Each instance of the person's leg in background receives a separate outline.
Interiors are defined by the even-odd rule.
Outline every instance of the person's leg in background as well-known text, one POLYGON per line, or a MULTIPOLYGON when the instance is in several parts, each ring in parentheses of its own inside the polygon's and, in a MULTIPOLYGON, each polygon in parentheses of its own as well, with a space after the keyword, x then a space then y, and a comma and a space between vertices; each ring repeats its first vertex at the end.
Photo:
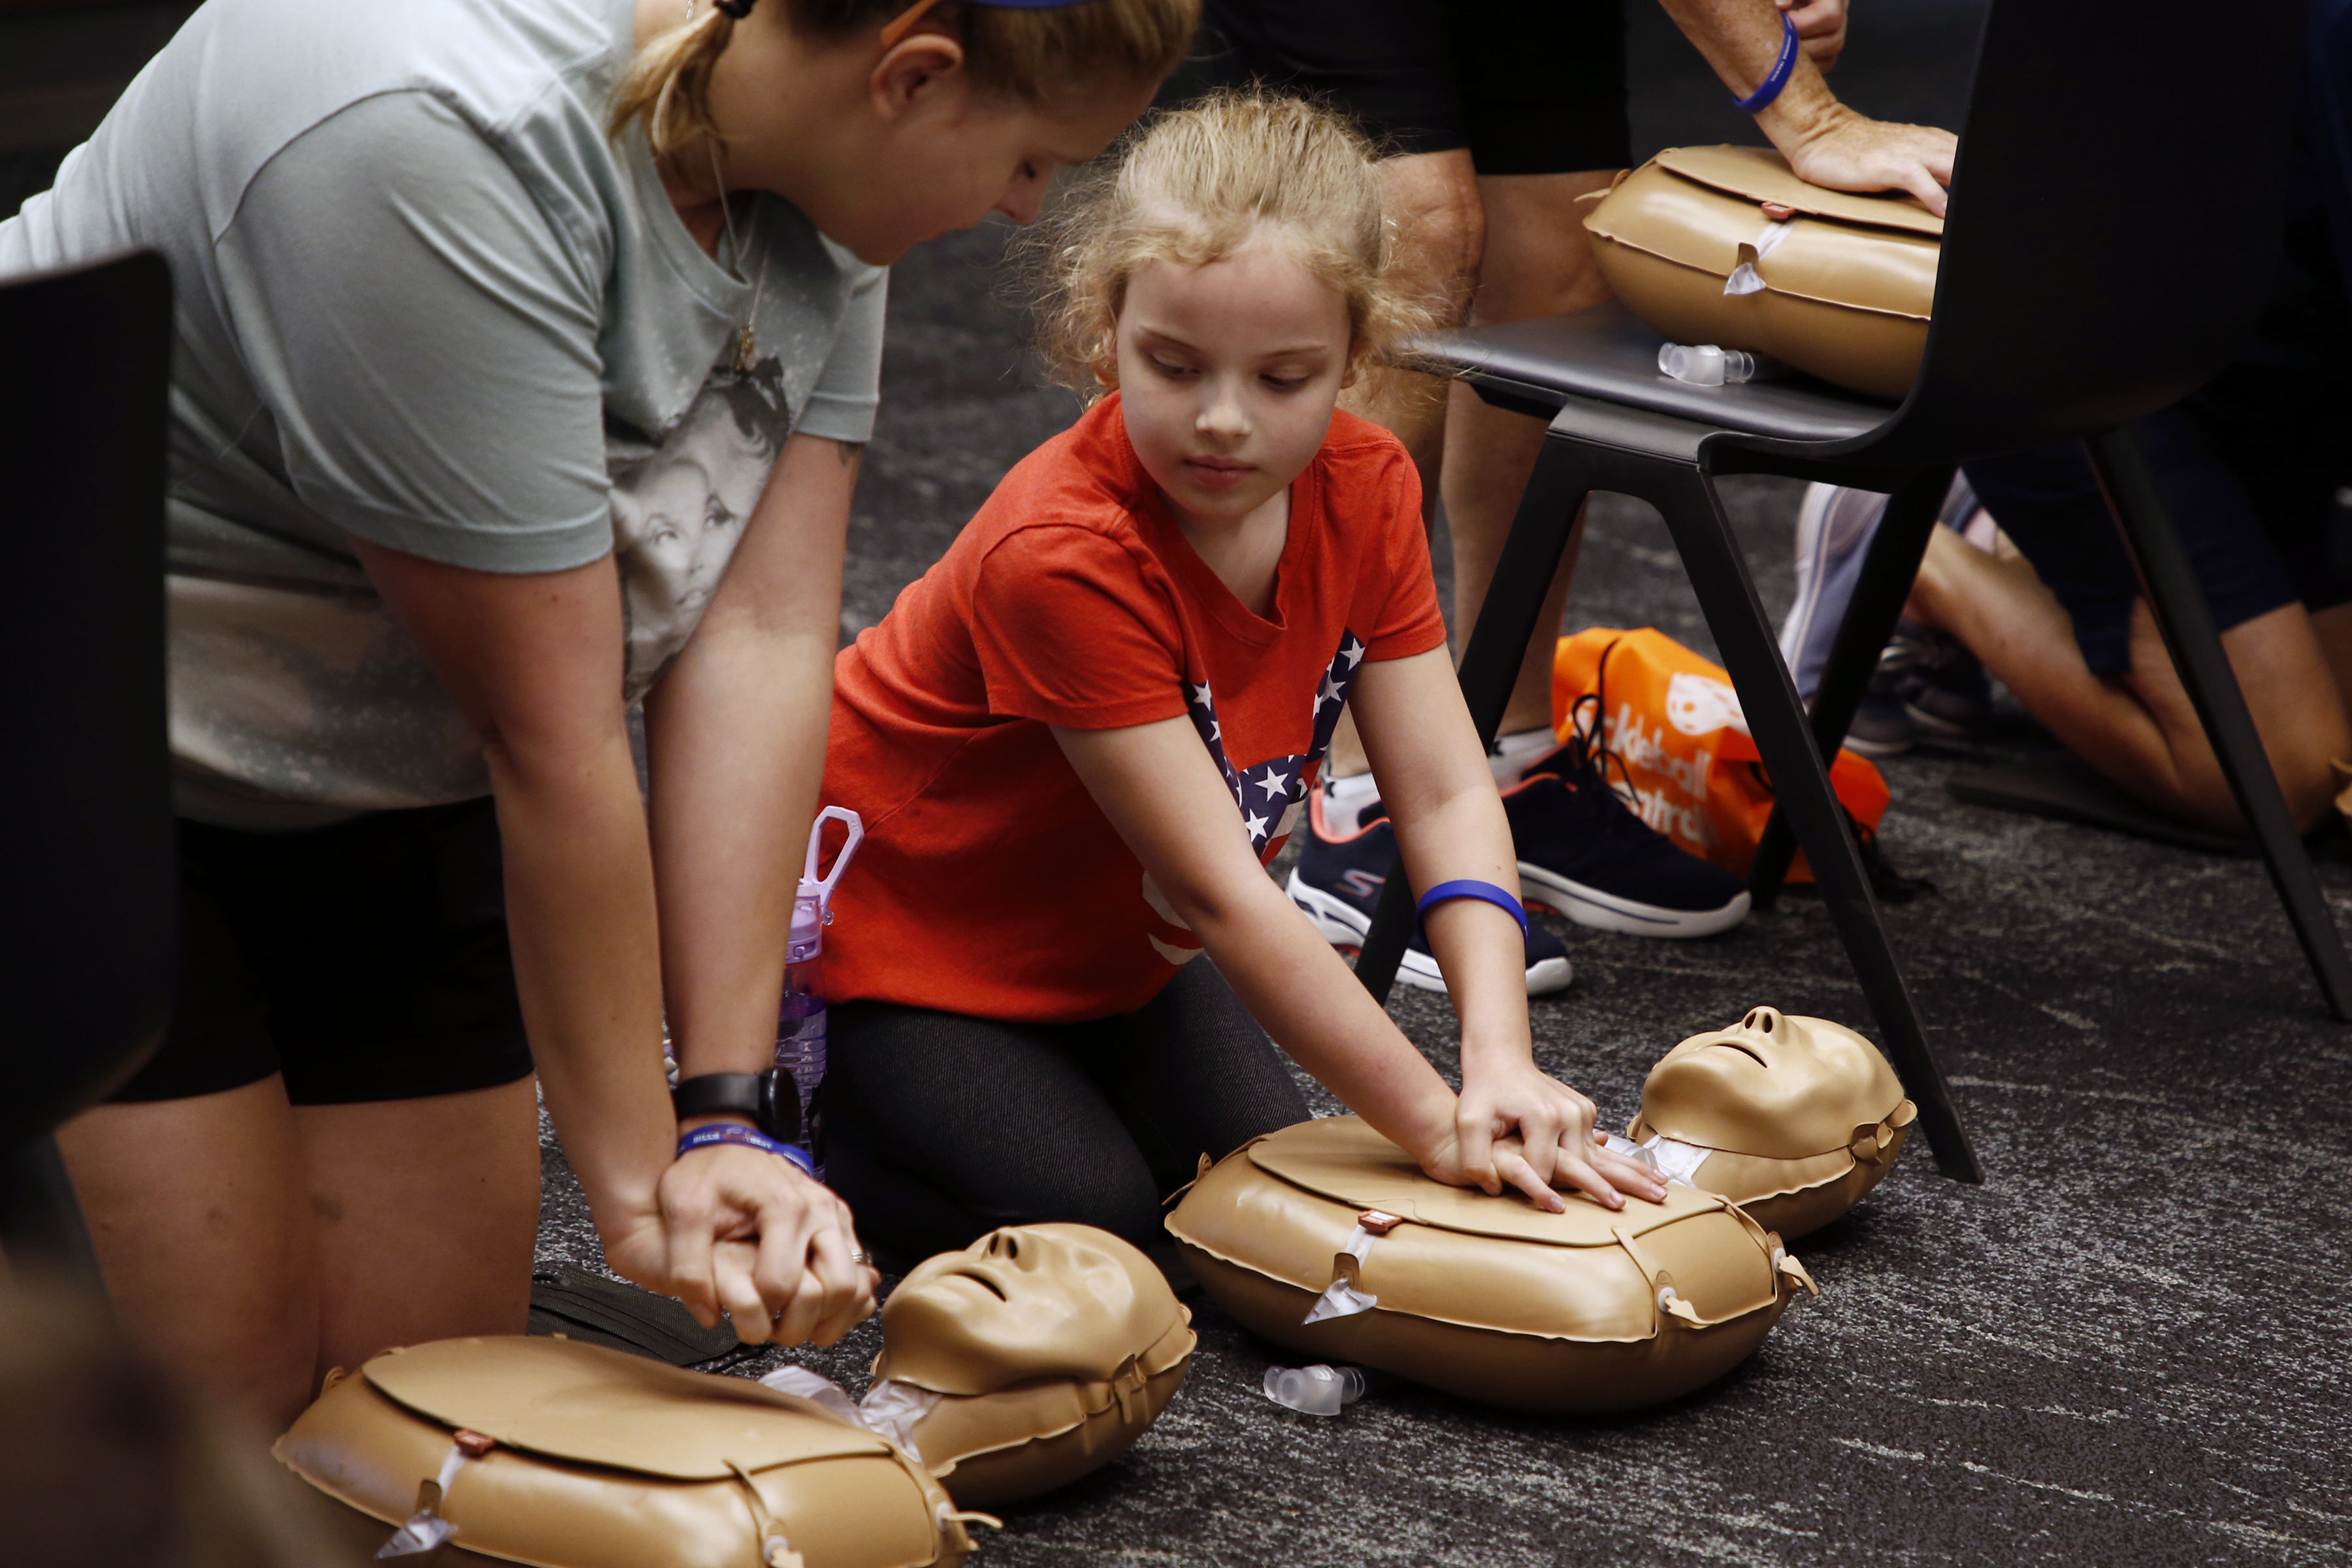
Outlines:
MULTIPOLYGON (((1968 466, 1968 476, 1987 509, 2021 553, 2013 557, 1973 549, 1948 528, 1934 531, 1909 605, 1916 618, 1957 636, 2051 732, 2100 773, 2149 805, 2185 820, 2229 833, 2242 830, 2237 808, 2137 584, 2087 463, 2077 448, 2060 447, 1968 466)), ((2221 640, 2295 821, 2305 830, 2321 819, 2340 786, 2331 763, 2352 760, 2352 730, 2327 645, 2345 649, 2351 626, 2336 583, 2310 549, 2284 552, 2231 467, 2215 453, 2203 426, 2190 415, 2170 410, 2137 426, 2221 631, 2221 640)), ((2316 486, 2285 531, 2317 539, 2327 497, 2316 486)))

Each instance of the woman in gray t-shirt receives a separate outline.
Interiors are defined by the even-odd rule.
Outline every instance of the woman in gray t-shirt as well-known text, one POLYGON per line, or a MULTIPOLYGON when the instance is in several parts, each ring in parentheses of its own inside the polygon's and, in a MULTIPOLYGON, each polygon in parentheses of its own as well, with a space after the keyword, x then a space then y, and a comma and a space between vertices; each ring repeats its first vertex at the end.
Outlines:
POLYGON ((122 1094, 60 1135, 124 1323, 160 1350, 282 1418, 308 1401, 318 1373, 399 1342, 523 1329, 539 1198, 532 1066, 614 1268, 756 1340, 830 1342, 871 1310, 873 1281, 843 1205, 727 1110, 678 1121, 664 1091, 664 1016, 687 1079, 770 1067, 793 884, 821 775, 848 504, 876 404, 887 265, 916 242, 1000 212, 1026 220, 1055 166, 1089 158, 1143 108, 1189 42, 1196 0, 406 0, 393 5, 210 0, 0 237, 0 275, 61 267, 138 245, 166 255, 177 286, 169 553, 173 715, 187 920, 183 1000, 163 1053, 122 1094), (642 699, 652 791, 641 804, 625 714, 642 699), (707 1123, 739 1143, 682 1148, 707 1123))

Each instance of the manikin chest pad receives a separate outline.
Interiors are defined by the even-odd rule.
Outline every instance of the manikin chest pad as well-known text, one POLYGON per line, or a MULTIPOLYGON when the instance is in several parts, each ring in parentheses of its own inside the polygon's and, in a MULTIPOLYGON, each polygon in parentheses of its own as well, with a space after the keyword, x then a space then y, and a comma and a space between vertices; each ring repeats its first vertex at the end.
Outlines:
POLYGON ((1584 218, 1598 266, 1613 291, 1638 318, 1673 341, 1759 351, 1841 386, 1892 400, 1907 393, 1923 353, 1934 295, 1943 223, 1908 195, 1855 195, 1811 185, 1795 176, 1780 154, 1761 149, 1721 146, 1670 149, 1620 180, 1584 218))
POLYGON ((1642 1111, 1627 1131, 1635 1142, 1656 1140, 1651 1152, 1662 1169, 1740 1205, 1760 1224, 1789 1240, 1803 1236, 1848 1212, 1891 1168, 1916 1113, 1885 1059, 1866 1038, 1835 1023, 1759 1006, 1732 1026, 1684 1040, 1652 1069, 1644 1085, 1642 1111))
POLYGON ((1661 1403, 1713 1380, 1752 1352, 1796 1289, 1812 1283, 1760 1226, 1718 1196, 1671 1184, 1661 1205, 1632 1200, 1619 1212, 1570 1193, 1564 1214, 1548 1214, 1517 1194, 1494 1196, 1434 1182, 1399 1149, 1354 1116, 1302 1122, 1253 1142, 1204 1172, 1166 1222, 1210 1296, 1248 1329, 1318 1361, 1360 1363, 1480 1401, 1542 1412, 1606 1412, 1661 1403))
POLYGON ((698 1373, 610 1349, 549 1338, 488 1337, 438 1342, 375 1355, 353 1373, 338 1373, 274 1448, 279 1459, 318 1489, 398 1531, 384 1551, 397 1556, 439 1549, 436 1563, 500 1560, 559 1568, 912 1568, 961 1563, 971 1546, 945 1491, 919 1464, 877 1435, 844 1423, 810 1402, 740 1379, 698 1373))
POLYGON ((1186 1375, 1196 1340, 1189 1315, 1158 1268, 1137 1248, 1105 1231, 1076 1224, 1038 1224, 996 1229, 962 1250, 934 1256, 909 1272, 882 1309, 885 1348, 874 1365, 876 1385, 863 1405, 868 1412, 897 1413, 899 1429, 962 1507, 985 1507, 1034 1496, 1097 1468, 1124 1452, 1168 1404, 1186 1375))

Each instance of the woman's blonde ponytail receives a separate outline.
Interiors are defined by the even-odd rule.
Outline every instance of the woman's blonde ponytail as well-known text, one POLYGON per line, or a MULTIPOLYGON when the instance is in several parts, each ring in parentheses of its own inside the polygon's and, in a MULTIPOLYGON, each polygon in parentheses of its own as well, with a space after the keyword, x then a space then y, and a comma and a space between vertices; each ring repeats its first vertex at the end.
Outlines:
POLYGON ((617 138, 638 122, 657 162, 698 170, 702 150, 721 148, 720 139, 709 105, 709 76, 734 33, 736 19, 713 4, 650 40, 639 50, 615 92, 607 130, 617 138))

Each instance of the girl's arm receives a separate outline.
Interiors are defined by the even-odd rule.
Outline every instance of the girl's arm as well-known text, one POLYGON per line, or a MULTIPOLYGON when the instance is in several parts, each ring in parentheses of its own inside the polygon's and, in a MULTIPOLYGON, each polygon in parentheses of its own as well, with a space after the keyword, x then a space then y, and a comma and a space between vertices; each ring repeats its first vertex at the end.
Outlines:
POLYGON ((739 1326, 755 1331, 770 1316, 756 1295, 717 1277, 751 1278, 741 1246, 713 1249, 719 1240, 806 1235, 838 1209, 837 1202, 771 1155, 733 1146, 700 1151, 683 1162, 673 1160, 677 1131, 661 1070, 662 996, 652 856, 621 703, 623 619, 617 571, 611 557, 562 573, 509 574, 473 571, 355 540, 369 576, 482 741, 499 812, 514 968, 540 1080, 615 1270, 680 1297, 706 1321, 740 1300, 739 1326), (725 1205, 697 1205, 706 1185, 727 1195, 725 1205))
MULTIPOLYGON (((821 786, 837 646, 845 532, 862 447, 797 435, 788 440, 708 611, 646 703, 663 984, 681 1075, 761 1071, 773 1065, 789 923, 809 830, 821 786)), ((784 1311, 774 1334, 779 1343, 813 1336, 828 1344, 871 1311, 875 1276, 850 1260, 856 1245, 847 1209, 826 1189, 790 1173, 786 1179, 805 1190, 805 1224, 778 1232, 761 1226, 756 1278, 745 1278, 723 1251, 718 1269, 724 1305, 744 1297, 784 1311)), ((677 1216, 708 1212, 708 1222, 686 1226, 685 1238, 750 1234, 752 1217, 708 1176, 684 1174, 665 1205, 677 1216)))
MULTIPOLYGON (((1457 898, 1433 907, 1423 926, 1460 1019, 1463 1080, 1456 1131, 1466 1162, 1482 1159, 1493 1140, 1512 1138, 1539 1176, 1591 1190, 1595 1181, 1652 1199, 1664 1194, 1648 1171, 1595 1144, 1595 1106, 1586 1096, 1538 1071, 1532 1059, 1521 931, 1507 912, 1483 900, 1457 898)), ((1398 659, 1363 663, 1349 701, 1398 837, 1412 887, 1425 889, 1458 879, 1490 882, 1518 897, 1516 852, 1505 813, 1449 659, 1441 648, 1398 659)))
MULTIPOLYGON (((1454 1095, 1258 864, 1224 784, 1188 721, 1178 719, 1118 730, 1053 731, 1072 765, 1174 910, 1197 934, 1225 980, 1277 1043, 1353 1110, 1410 1153, 1435 1179, 1498 1193, 1506 1183, 1555 1210, 1561 1203, 1545 1181, 1555 1171, 1611 1207, 1623 1200, 1588 1163, 1535 1166, 1511 1142, 1462 1140, 1454 1095)), ((1495 920, 1509 931, 1512 982, 1524 986, 1517 926, 1498 910, 1495 920)), ((1645 1172, 1624 1179, 1625 1189, 1647 1194, 1655 1190, 1645 1172)))

